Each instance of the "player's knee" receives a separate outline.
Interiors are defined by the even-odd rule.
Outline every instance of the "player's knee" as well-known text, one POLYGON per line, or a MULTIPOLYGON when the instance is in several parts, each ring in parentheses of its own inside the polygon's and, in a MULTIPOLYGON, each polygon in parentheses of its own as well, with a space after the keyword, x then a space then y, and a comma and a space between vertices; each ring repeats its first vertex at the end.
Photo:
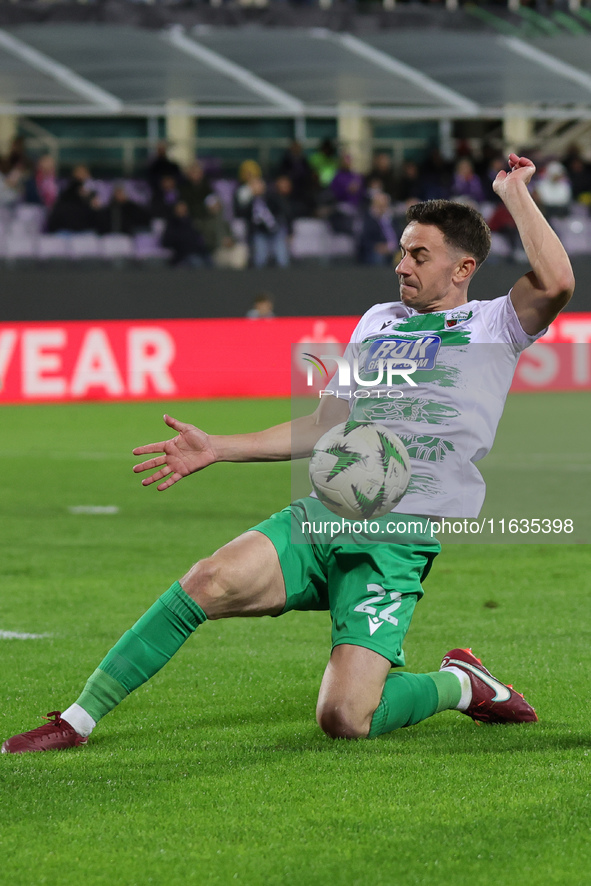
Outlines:
POLYGON ((367 736, 369 729, 369 720, 360 716, 344 704, 328 702, 317 708, 317 721, 321 729, 330 737, 334 739, 357 739, 367 736))
POLYGON ((182 587, 203 610, 210 620, 223 617, 220 607, 227 595, 228 591, 227 584, 224 580, 223 565, 213 557, 208 557, 196 563, 180 581, 182 587))

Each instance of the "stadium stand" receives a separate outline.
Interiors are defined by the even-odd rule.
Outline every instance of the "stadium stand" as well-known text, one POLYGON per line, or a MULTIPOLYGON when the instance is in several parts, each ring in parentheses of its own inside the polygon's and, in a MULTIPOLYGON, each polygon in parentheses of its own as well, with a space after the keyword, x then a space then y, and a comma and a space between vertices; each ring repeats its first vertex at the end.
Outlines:
MULTIPOLYGON (((532 152, 541 170, 538 201, 574 255, 590 253, 589 210, 591 199, 591 14, 584 4, 547 12, 514 3, 458 7, 454 4, 386 4, 357 13, 336 4, 269 4, 267 9, 250 9, 244 4, 128 4, 20 3, 0 7, 0 72, 6 84, 0 108, 0 258, 8 264, 41 262, 167 263, 171 253, 161 245, 167 218, 180 193, 192 193, 182 174, 198 156, 210 182, 202 194, 217 193, 234 243, 249 242, 251 210, 272 229, 286 225, 292 262, 350 263, 359 260, 359 236, 376 190, 384 189, 391 199, 390 225, 399 232, 406 202, 444 195, 477 202, 491 221, 495 257, 521 261, 510 227, 498 218, 489 182, 508 147, 532 152), (350 201, 315 164, 321 144, 333 144, 335 163, 350 155, 349 179, 363 177, 363 198, 350 201), (568 194, 561 207, 548 201, 546 165, 560 161, 568 194), (248 194, 248 183, 238 176, 243 161, 253 161, 266 180, 265 196, 248 194), (174 180, 165 195, 148 167, 159 145, 174 180), (370 167, 380 154, 390 168, 387 180, 370 167), (223 27, 231 14, 258 27, 223 27), (418 172, 415 185, 407 175, 413 164, 418 172), (112 195, 123 187, 126 196, 119 201, 112 195), (91 167, 78 181, 76 169, 91 167)), ((188 211, 197 230, 206 207, 191 205, 188 211)))

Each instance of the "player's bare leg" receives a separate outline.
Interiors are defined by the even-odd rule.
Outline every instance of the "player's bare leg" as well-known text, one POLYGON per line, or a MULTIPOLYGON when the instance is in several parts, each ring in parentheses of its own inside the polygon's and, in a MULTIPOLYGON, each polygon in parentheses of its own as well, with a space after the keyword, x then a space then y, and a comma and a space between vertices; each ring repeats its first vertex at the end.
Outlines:
POLYGON ((376 736, 403 727, 416 724, 438 712, 457 707, 461 697, 461 681, 457 674, 443 671, 426 674, 414 674, 397 670, 391 671, 391 662, 373 650, 358 645, 342 644, 334 648, 321 685, 317 708, 318 723, 330 737, 350 739, 376 736))
POLYGON ((362 647, 344 644, 335 647, 323 678, 318 699, 317 718, 320 726, 330 737, 350 739, 376 736, 418 723, 443 710, 457 709, 476 720, 491 723, 521 723, 538 721, 535 711, 513 687, 496 679, 468 649, 456 649, 446 655, 439 671, 425 674, 414 674, 404 671, 390 671, 390 662, 375 651, 362 647))
POLYGON ((259 531, 251 530, 231 541, 209 557, 196 563, 180 581, 181 587, 203 610, 210 620, 228 617, 275 615, 283 610, 286 600, 285 586, 277 552, 271 541, 259 531))
POLYGON ((343 644, 336 646, 333 650, 320 687, 316 715, 320 727, 332 738, 359 738, 368 736, 373 715, 380 702, 386 678, 391 668, 390 661, 372 650, 356 645, 343 644))

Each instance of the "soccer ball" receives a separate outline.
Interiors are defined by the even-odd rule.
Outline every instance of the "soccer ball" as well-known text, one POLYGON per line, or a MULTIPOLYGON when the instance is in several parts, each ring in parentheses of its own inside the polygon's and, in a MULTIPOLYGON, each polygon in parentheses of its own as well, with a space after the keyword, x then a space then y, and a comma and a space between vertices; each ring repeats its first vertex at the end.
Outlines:
POLYGON ((407 489, 411 474, 409 458, 404 443, 385 425, 350 420, 334 427, 321 437, 316 444, 310 461, 309 472, 312 485, 321 502, 338 516, 349 519, 368 519, 385 515, 400 501, 407 489))

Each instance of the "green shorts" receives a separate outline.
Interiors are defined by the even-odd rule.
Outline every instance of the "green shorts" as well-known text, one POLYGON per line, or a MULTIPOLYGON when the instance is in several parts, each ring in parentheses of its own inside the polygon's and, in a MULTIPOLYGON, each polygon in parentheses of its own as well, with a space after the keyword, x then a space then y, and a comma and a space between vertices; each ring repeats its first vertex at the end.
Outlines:
POLYGON ((393 666, 404 666, 405 660, 402 646, 416 604, 423 594, 421 581, 427 576, 434 558, 440 550, 440 544, 426 531, 421 535, 413 531, 407 544, 402 540, 400 529, 402 519, 419 519, 396 514, 399 529, 396 542, 380 543, 365 541, 357 533, 355 542, 336 537, 329 543, 301 543, 301 527, 315 521, 336 519, 316 498, 301 499, 252 528, 266 535, 272 542, 277 550, 285 582, 287 599, 284 611, 330 610, 332 620, 332 647, 343 644, 351 644, 371 649, 389 660, 393 666), (300 544, 293 541, 300 532, 300 544))

